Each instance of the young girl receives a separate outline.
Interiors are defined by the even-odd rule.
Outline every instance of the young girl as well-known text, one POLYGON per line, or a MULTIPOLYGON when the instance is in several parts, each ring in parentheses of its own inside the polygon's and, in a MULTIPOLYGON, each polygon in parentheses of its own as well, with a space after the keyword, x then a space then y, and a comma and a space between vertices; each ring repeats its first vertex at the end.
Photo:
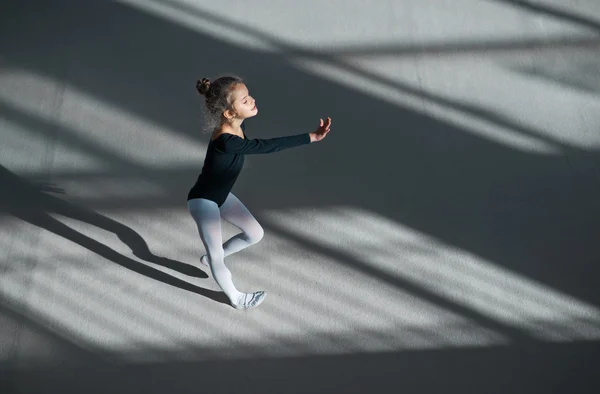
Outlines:
POLYGON ((258 111, 255 101, 242 80, 237 77, 222 77, 212 82, 205 78, 197 82, 196 87, 199 93, 205 96, 206 116, 209 127, 213 132, 208 147, 202 171, 188 195, 188 208, 197 225, 201 239, 207 252, 201 259, 201 263, 209 267, 216 282, 228 297, 232 306, 237 309, 244 309, 258 306, 267 295, 263 290, 249 293, 241 292, 234 286, 231 273, 224 263, 224 258, 260 241, 264 234, 262 227, 244 205, 231 191, 242 169, 246 154, 261 154, 272 153, 322 140, 330 132, 331 118, 320 119, 320 124, 316 131, 297 135, 265 139, 248 139, 245 133, 244 120, 257 115, 258 111), (238 227, 242 232, 222 244, 221 218, 238 227))

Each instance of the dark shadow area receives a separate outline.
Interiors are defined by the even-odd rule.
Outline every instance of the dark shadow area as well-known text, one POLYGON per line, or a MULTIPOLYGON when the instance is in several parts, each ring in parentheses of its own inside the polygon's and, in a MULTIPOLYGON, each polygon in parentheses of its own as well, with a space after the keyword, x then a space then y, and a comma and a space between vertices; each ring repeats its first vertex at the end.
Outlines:
POLYGON ((506 4, 529 11, 552 17, 588 28, 600 31, 600 21, 595 20, 585 16, 575 14, 556 7, 538 2, 523 0, 491 0, 493 1, 506 4))
POLYGON ((3 379, 7 394, 49 394, 110 393, 121 394, 140 393, 153 394, 195 392, 260 394, 265 393, 289 394, 294 393, 394 393, 417 394, 452 393, 520 394, 545 393, 597 394, 600 384, 597 368, 600 362, 600 343, 588 342, 565 344, 537 344, 516 348, 449 349, 413 352, 409 351, 372 354, 348 354, 336 356, 307 356, 277 359, 252 358, 232 361, 178 362, 143 364, 131 364, 63 369, 51 368, 28 371, 14 371, 3 379))
MULTIPOLYGON (((34 11, 22 1, 5 2, 0 44, 5 68, 32 72, 72 86, 148 120, 205 142, 209 138, 199 133, 201 103, 193 87, 197 78, 231 72, 247 77, 262 114, 248 122, 247 133, 251 139, 312 131, 319 116, 332 116, 335 128, 324 143, 279 154, 251 158, 234 191, 259 219, 261 210, 349 206, 383 216, 575 297, 599 305, 599 187, 591 181, 588 160, 600 160, 599 151, 573 148, 485 109, 454 102, 368 72, 358 74, 376 83, 384 83, 423 102, 432 101, 553 145, 560 153, 549 155, 523 151, 479 137, 453 125, 377 99, 300 70, 283 54, 262 53, 237 47, 116 3, 59 1, 37 4, 34 11)), ((198 390, 225 392, 369 392, 383 389, 410 393, 457 392, 506 393, 597 392, 598 343, 558 345, 519 340, 525 336, 518 328, 508 327, 434 295, 409 280, 393 278, 349 256, 304 242, 304 247, 339 259, 339 263, 376 277, 512 338, 519 346, 476 350, 449 350, 305 358, 149 365, 122 365, 106 368, 11 372, 12 392, 172 392, 198 390)), ((22 185, 22 181, 9 172, 5 177, 27 196, 28 205, 17 204, 11 192, 3 203, 11 214, 62 236, 118 264, 152 278, 211 298, 220 295, 187 284, 125 257, 57 221, 47 213, 75 209, 57 198, 22 185)), ((198 169, 156 170, 145 176, 172 192, 161 198, 101 201, 96 206, 122 210, 185 206, 184 197, 201 168, 203 152, 198 152, 198 169)), ((85 144, 65 128, 53 130, 56 139, 67 146, 85 144)), ((79 215, 95 225, 126 231, 90 212, 79 215)), ((31 122, 33 132, 45 126, 38 120, 29 121, 5 104, 1 109, 23 123, 31 122)), ((264 228, 300 242, 283 224, 264 228)), ((144 172, 124 159, 119 163, 119 173, 144 172)), ((359 72, 321 55, 315 58, 348 71, 359 72)), ((114 160, 90 146, 89 151, 104 160, 114 160)))
POLYGON ((525 75, 531 78, 536 78, 560 84, 567 87, 595 94, 600 94, 600 47, 594 54, 588 57, 573 59, 567 65, 548 59, 544 59, 548 61, 540 61, 527 66, 523 65, 511 67, 516 71, 525 75))
POLYGON ((11 215, 31 224, 61 236, 111 261, 135 272, 161 282, 208 297, 216 301, 228 304, 226 297, 219 292, 201 288, 188 283, 122 255, 111 248, 71 228, 50 215, 55 214, 61 215, 96 226, 113 233, 130 248, 136 257, 194 277, 203 278, 209 278, 205 272, 194 266, 154 255, 149 249, 143 238, 132 229, 114 220, 90 210, 49 194, 63 191, 59 188, 49 185, 31 183, 18 176, 3 166, 0 166, 0 212, 11 215))
MULTIPOLYGON (((79 367, 106 366, 118 361, 113 357, 102 353, 101 349, 92 348, 90 344, 81 345, 75 343, 73 337, 49 328, 22 307, 14 305, 0 297, 0 345, 3 349, 3 355, 10 355, 7 358, 0 360, 0 371, 13 369, 32 364, 40 366, 47 365, 48 362, 63 367, 79 367), (12 351, 7 351, 7 347, 12 347, 12 351)), ((10 392, 2 390, 0 385, 0 392, 5 393, 10 392)))
POLYGON ((560 37, 549 39, 504 39, 480 41, 465 41, 454 43, 425 43, 418 45, 399 44, 401 45, 389 44, 385 45, 375 44, 371 46, 345 46, 341 48, 334 48, 316 51, 290 49, 283 52, 286 56, 331 57, 332 51, 335 57, 358 56, 364 57, 371 56, 391 56, 395 58, 419 56, 424 57, 429 56, 433 57, 474 55, 495 55, 503 52, 516 53, 526 53, 533 50, 540 50, 574 48, 596 50, 600 47, 600 38, 560 37))

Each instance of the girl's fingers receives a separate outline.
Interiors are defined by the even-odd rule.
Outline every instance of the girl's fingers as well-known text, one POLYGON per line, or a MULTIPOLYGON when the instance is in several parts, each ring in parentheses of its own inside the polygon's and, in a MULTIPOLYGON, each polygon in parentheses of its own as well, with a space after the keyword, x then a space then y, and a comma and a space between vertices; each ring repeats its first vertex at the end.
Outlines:
POLYGON ((322 133, 326 133, 330 131, 331 124, 332 122, 330 117, 327 117, 325 122, 323 119, 320 119, 319 125, 319 129, 320 127, 322 133))

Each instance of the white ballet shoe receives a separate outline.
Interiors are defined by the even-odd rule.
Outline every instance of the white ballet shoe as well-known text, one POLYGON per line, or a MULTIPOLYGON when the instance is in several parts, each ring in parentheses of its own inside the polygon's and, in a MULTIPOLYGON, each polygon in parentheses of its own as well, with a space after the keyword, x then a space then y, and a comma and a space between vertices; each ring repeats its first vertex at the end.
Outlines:
POLYGON ((247 309, 259 306, 264 300, 266 296, 266 292, 262 291, 259 291, 251 293, 243 293, 239 300, 237 304, 231 304, 236 309, 247 309))

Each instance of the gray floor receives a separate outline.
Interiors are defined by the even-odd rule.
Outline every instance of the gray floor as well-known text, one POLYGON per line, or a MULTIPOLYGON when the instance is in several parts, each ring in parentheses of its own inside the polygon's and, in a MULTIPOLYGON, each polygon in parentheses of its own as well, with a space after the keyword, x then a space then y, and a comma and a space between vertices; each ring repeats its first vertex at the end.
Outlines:
MULTIPOLYGON (((600 128, 600 3, 594 0, 412 0, 287 2, 223 0, 5 1, 0 4, 0 387, 1 393, 163 393, 168 392, 339 393, 386 391, 408 393, 600 393, 600 128), (259 106, 260 116, 247 121, 247 135, 256 139, 314 131, 320 117, 332 116, 333 130, 323 142, 274 154, 249 157, 234 191, 266 229, 264 240, 226 260, 241 291, 265 289, 269 296, 259 308, 243 312, 230 308, 209 273, 197 264, 204 250, 186 207, 186 194, 200 172, 209 135, 202 134, 201 97, 195 92, 195 80, 230 73, 244 77, 259 106)), ((223 222, 224 239, 238 230, 223 222)))

